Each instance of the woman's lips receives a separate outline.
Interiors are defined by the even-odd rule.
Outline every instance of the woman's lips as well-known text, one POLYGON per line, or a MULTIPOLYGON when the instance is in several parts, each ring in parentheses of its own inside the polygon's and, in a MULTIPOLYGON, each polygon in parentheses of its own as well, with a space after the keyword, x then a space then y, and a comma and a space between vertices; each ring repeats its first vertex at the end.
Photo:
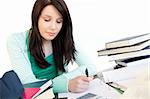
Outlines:
POLYGON ((49 32, 48 35, 53 36, 56 34, 54 33, 49 32))

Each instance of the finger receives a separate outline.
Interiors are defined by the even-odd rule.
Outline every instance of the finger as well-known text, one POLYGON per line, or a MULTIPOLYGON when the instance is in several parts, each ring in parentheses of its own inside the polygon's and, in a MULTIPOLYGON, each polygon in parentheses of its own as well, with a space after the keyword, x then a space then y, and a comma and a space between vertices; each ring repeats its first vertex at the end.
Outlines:
POLYGON ((89 82, 93 80, 93 77, 90 77, 82 76, 81 79, 86 82, 89 82))
POLYGON ((83 87, 85 88, 80 88, 76 89, 76 92, 83 92, 87 90, 89 88, 87 87, 83 87))
POLYGON ((89 82, 87 82, 82 80, 81 79, 79 84, 78 82, 78 87, 81 88, 83 88, 84 89, 89 87, 89 82))
POLYGON ((94 79, 92 75, 91 77, 88 77, 88 80, 91 81, 94 79))
POLYGON ((89 83, 87 84, 83 84, 80 89, 82 91, 86 91, 89 87, 89 83))
POLYGON ((82 89, 87 89, 89 87, 89 83, 85 83, 87 84, 83 84, 79 87, 82 89))

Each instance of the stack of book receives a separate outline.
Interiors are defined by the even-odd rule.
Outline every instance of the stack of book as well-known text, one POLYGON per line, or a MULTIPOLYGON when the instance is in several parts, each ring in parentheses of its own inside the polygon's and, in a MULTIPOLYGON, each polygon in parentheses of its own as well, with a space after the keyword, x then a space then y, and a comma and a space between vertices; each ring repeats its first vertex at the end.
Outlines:
MULTIPOLYGON (((120 85, 123 86, 124 91, 130 86, 136 77, 137 79, 138 75, 142 72, 143 68, 144 70, 148 68, 149 67, 150 53, 150 33, 146 33, 146 34, 139 35, 125 38, 111 42, 106 43, 105 46, 107 48, 100 50, 98 50, 98 56, 108 56, 109 62, 115 62, 116 64, 112 69, 108 70, 101 71, 97 76, 98 77, 104 81, 104 82, 109 83, 116 83, 120 86, 120 85)), ((120 88, 122 87, 118 87, 120 88)))
POLYGON ((137 61, 142 59, 149 58, 150 56, 150 33, 146 33, 146 34, 139 35, 125 38, 115 41, 106 43, 105 46, 107 48, 100 50, 96 51, 98 52, 98 56, 102 56, 107 55, 109 56, 110 61, 115 61, 118 65, 119 66, 126 66, 126 63, 134 61, 137 61))

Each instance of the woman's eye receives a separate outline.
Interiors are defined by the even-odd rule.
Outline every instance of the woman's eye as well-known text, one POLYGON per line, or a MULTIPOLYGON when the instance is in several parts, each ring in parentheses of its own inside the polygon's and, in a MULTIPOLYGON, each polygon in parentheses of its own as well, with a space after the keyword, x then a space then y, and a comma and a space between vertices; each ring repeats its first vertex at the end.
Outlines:
POLYGON ((57 23, 62 23, 64 21, 62 20, 57 20, 57 23))
POLYGON ((49 22, 51 20, 49 19, 44 19, 45 22, 49 22))

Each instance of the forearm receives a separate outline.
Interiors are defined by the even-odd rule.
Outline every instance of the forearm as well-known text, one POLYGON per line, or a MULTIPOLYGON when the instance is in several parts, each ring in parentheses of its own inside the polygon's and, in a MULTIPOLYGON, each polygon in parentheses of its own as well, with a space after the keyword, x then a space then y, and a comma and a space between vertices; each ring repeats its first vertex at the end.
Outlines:
POLYGON ((67 77, 63 74, 61 75, 56 77, 52 80, 53 82, 53 89, 54 93, 57 93, 68 92, 68 83, 69 81, 67 77))

